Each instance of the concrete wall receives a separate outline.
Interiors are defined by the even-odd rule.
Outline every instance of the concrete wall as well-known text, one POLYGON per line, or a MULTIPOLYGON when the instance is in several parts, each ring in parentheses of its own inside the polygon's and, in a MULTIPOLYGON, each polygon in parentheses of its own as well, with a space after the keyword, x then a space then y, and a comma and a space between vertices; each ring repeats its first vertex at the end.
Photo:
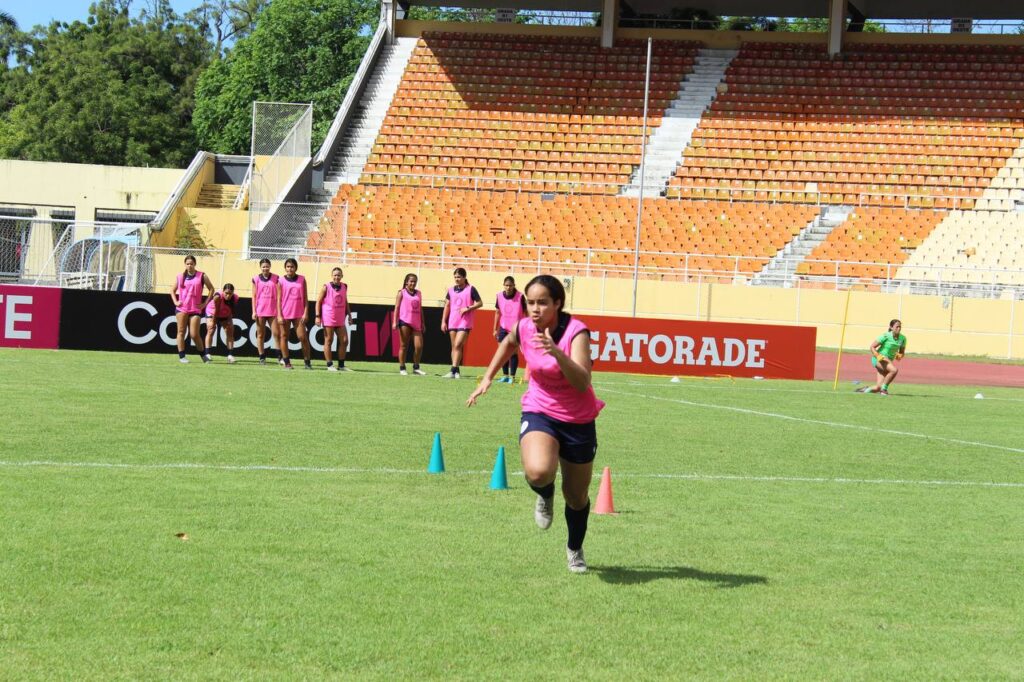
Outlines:
POLYGON ((0 160, 0 204, 73 207, 78 220, 95 221, 96 209, 152 211, 159 211, 185 171, 180 169, 119 167, 99 165, 0 160))
MULTIPOLYGON (((893 317, 902 319, 911 352, 1024 359, 1024 302, 1009 300, 987 300, 854 291, 849 294, 849 312, 843 346, 848 349, 866 349, 893 317)), ((638 291, 638 313, 641 317, 816 326, 820 347, 839 347, 848 293, 821 289, 783 289, 731 285, 641 281, 638 291)), ((392 304, 407 271, 418 273, 425 306, 441 306, 451 279, 450 271, 369 266, 343 266, 353 302, 392 304)), ((631 315, 633 282, 627 279, 574 277, 568 292, 568 309, 581 314, 631 315)), ((216 286, 231 280, 243 297, 251 294, 251 278, 259 271, 255 261, 243 260, 236 254, 199 257, 199 268, 210 274, 216 286)), ((486 306, 490 308, 506 274, 512 274, 521 288, 534 273, 470 272, 468 277, 480 293, 486 306)), ((159 292, 168 292, 182 264, 183 254, 157 256, 154 277, 159 292)), ((300 262, 300 272, 307 277, 311 299, 315 297, 336 263, 300 262)), ((274 271, 283 274, 282 263, 274 262, 274 271)))

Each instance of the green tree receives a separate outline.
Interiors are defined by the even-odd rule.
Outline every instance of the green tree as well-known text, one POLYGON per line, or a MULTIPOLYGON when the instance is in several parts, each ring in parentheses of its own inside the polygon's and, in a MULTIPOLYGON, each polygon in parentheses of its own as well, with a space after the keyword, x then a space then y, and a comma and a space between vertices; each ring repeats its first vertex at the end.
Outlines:
POLYGON ((256 25, 259 14, 269 5, 269 0, 208 0, 189 12, 185 16, 197 25, 206 27, 215 55, 222 56, 228 45, 250 34, 256 25))
POLYGON ((24 36, 24 43, 16 49, 18 64, 2 76, 4 110, 0 114, 0 156, 8 158, 137 166, 151 165, 180 167, 187 164, 196 147, 190 124, 197 73, 209 62, 210 48, 201 31, 177 17, 166 0, 156 0, 157 13, 130 17, 130 0, 101 0, 92 6, 86 22, 54 23, 24 36))
POLYGON ((260 14, 253 33, 238 40, 223 59, 215 59, 199 80, 193 124, 201 148, 218 153, 249 153, 252 101, 313 102, 313 148, 322 142, 366 49, 378 18, 378 4, 371 0, 275 0, 260 14))

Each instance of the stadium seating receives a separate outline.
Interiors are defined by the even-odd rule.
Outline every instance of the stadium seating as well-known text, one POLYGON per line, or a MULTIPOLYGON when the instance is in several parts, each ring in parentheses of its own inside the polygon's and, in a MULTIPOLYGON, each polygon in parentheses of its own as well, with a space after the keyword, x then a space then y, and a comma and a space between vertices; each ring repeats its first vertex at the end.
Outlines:
POLYGON ((935 282, 955 282, 1020 286, 1024 284, 1024 212, 955 211, 950 213, 921 244, 906 261, 896 274, 899 279, 935 282))
POLYGON ((970 208, 1024 139, 1024 48, 950 45, 852 45, 842 59, 830 60, 821 46, 798 44, 746 44, 730 66, 720 93, 700 124, 669 188, 669 196, 702 198, 712 190, 727 190, 735 198, 930 208, 970 208))
MULTIPOLYGON (((636 224, 635 198, 556 195, 550 198, 537 193, 395 187, 343 186, 324 230, 310 236, 307 247, 328 250, 348 248, 356 252, 392 251, 402 256, 440 256, 440 242, 448 242, 446 258, 465 258, 472 262, 536 262, 539 256, 547 262, 589 264, 593 268, 621 269, 632 264, 636 224), (347 201, 347 224, 341 216, 347 201), (380 244, 379 240, 393 240, 392 244, 380 244)), ((641 234, 642 266, 671 272, 714 273, 724 277, 754 275, 816 216, 817 207, 779 204, 760 206, 743 203, 667 201, 663 199, 645 200, 641 234)))
POLYGON ((876 279, 892 279, 896 273, 895 266, 907 259, 907 253, 918 247, 944 216, 946 212, 882 208, 860 208, 850 215, 844 223, 836 227, 822 243, 812 251, 805 262, 801 263, 797 270, 797 275, 830 276, 876 279))
MULTIPOLYGON (((615 195, 640 163, 646 48, 643 41, 621 40, 614 49, 601 49, 597 39, 568 37, 425 32, 411 58, 360 180, 365 184, 402 184, 472 188, 508 188, 536 191, 567 191, 615 195)), ((692 69, 698 45, 694 43, 658 40, 653 44, 649 133, 660 124, 661 114, 676 95, 681 78, 692 69)))

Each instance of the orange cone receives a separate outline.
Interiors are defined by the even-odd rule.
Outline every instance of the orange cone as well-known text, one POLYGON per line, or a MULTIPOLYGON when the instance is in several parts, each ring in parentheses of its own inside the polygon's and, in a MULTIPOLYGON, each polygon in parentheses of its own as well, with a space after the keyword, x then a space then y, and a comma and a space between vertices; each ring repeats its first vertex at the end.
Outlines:
POLYGON ((604 467, 602 475, 597 499, 592 511, 595 514, 616 514, 614 507, 610 467, 604 467))

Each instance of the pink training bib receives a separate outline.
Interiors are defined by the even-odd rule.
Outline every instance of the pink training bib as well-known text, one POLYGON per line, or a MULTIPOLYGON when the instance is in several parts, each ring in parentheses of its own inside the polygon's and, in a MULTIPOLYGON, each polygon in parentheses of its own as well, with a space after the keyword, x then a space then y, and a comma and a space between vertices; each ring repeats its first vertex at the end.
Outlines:
POLYGON ((175 309, 179 312, 191 314, 199 314, 202 301, 203 282, 204 276, 201 271, 197 271, 193 277, 187 277, 184 272, 177 275, 177 287, 176 292, 180 305, 175 309))
POLYGON ((339 327, 344 325, 347 306, 347 284, 342 282, 336 290, 332 282, 325 284, 325 295, 323 300, 321 309, 322 321, 324 327, 339 327))
POLYGON ((472 296, 472 286, 468 284, 458 291, 453 287, 449 288, 448 293, 448 298, 450 302, 450 306, 448 320, 448 326, 449 330, 460 329, 472 329, 475 310, 464 314, 460 312, 462 308, 471 307, 474 303, 472 296))
POLYGON ((418 332, 423 332, 422 317, 422 299, 420 290, 416 290, 414 294, 409 294, 407 289, 403 288, 400 293, 402 297, 400 302, 398 315, 399 321, 408 325, 414 330, 418 332))
POLYGON ((233 317, 233 306, 239 299, 238 295, 233 293, 231 297, 225 297, 222 291, 217 291, 214 298, 211 298, 206 308, 205 313, 207 317, 213 317, 219 319, 229 319, 233 317), (220 305, 218 305, 218 296, 220 300, 220 305))
POLYGON ((523 306, 522 302, 523 298, 522 292, 516 291, 512 298, 506 298, 504 292, 498 293, 496 301, 496 305, 499 315, 499 327, 507 331, 513 330, 518 322, 526 316, 523 310, 523 306))
POLYGON ((290 280, 285 276, 280 277, 279 282, 281 290, 281 305, 282 317, 287 320, 295 320, 301 318, 306 311, 308 302, 305 293, 305 277, 297 274, 295 280, 290 280))
POLYGON ((276 317, 277 313, 277 302, 278 292, 277 288, 279 276, 275 274, 270 274, 268 278, 264 281, 262 274, 256 276, 252 279, 253 287, 253 303, 255 310, 255 314, 259 317, 276 317))
MULTIPOLYGON (((597 398, 592 387, 588 386, 583 392, 569 384, 553 356, 546 354, 535 345, 536 326, 530 318, 525 318, 518 323, 517 338, 522 355, 530 370, 530 381, 528 389, 521 401, 523 411, 540 413, 563 422, 582 424, 592 422, 606 404, 597 398)), ((583 323, 575 317, 570 317, 565 330, 556 345, 567 355, 571 355, 572 340, 579 334, 589 332, 583 323)))

